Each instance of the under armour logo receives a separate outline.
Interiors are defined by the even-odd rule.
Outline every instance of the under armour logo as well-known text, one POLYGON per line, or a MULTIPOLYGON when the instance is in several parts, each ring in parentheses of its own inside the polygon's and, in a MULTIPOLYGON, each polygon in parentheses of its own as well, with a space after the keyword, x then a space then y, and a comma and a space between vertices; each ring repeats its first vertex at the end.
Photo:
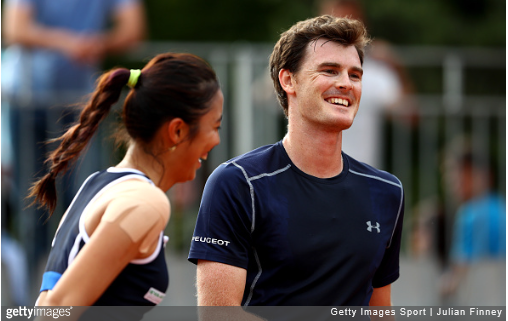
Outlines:
POLYGON ((377 233, 380 233, 380 225, 377 221, 376 223, 376 226, 373 226, 371 222, 372 221, 367 221, 366 224, 368 225, 367 230, 371 233, 373 228, 377 229, 377 233))

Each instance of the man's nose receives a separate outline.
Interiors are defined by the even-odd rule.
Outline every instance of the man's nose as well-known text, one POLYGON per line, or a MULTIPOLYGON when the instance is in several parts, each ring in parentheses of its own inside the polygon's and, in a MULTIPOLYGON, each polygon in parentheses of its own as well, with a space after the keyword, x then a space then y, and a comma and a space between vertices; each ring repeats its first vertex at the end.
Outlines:
POLYGON ((352 87, 352 82, 349 76, 350 75, 346 73, 342 73, 336 77, 336 79, 335 84, 336 88, 343 90, 350 90, 352 87))

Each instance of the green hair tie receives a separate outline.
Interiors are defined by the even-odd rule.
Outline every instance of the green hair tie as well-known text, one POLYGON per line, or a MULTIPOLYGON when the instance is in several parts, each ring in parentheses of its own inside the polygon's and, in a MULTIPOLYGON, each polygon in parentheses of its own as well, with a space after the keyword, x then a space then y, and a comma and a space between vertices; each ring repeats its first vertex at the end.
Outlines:
POLYGON ((127 84, 130 88, 134 88, 136 85, 141 74, 141 70, 137 69, 131 69, 130 72, 129 80, 128 80, 127 84))

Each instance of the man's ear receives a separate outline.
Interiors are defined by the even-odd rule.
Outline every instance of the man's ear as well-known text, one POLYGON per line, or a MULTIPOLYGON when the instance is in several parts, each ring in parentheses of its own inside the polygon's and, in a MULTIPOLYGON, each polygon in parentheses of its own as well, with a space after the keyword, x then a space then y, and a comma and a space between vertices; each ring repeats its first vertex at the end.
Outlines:
POLYGON ((281 69, 278 76, 280 84, 283 89, 288 95, 296 93, 294 88, 295 84, 295 80, 292 73, 289 70, 285 69, 281 69))
POLYGON ((166 125, 167 135, 168 140, 169 138, 168 147, 180 144, 187 136, 189 132, 189 127, 186 122, 179 118, 174 118, 166 125))

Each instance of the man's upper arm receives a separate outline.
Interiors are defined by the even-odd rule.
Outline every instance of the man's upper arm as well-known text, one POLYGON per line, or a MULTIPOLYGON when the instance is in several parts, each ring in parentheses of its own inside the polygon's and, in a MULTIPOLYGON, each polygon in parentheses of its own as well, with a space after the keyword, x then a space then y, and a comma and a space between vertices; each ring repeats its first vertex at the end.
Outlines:
POLYGON ((189 254, 189 260, 197 265, 197 276, 198 306, 241 306, 246 284, 247 268, 249 260, 249 251, 251 247, 251 219, 252 204, 249 187, 242 172, 235 166, 222 165, 209 176, 203 194, 189 254))
POLYGON ((373 291, 369 304, 371 306, 390 306, 392 305, 391 296, 391 284, 378 288, 374 288, 373 291))
POLYGON ((251 233, 252 225, 252 201, 249 187, 241 171, 234 166, 226 167, 222 166, 210 175, 204 189, 189 253, 189 260, 195 264, 199 260, 213 261, 247 269, 249 260, 249 254, 252 247, 252 237, 251 233))
POLYGON ((245 269, 234 266, 221 263, 203 260, 198 260, 197 269, 197 284, 196 282, 198 301, 198 306, 240 306, 241 304, 245 288, 247 274, 245 269))
MULTIPOLYGON (((391 239, 384 253, 384 255, 378 267, 372 282, 373 288, 380 288, 389 285, 398 279, 400 274, 400 251, 402 240, 402 235, 404 212, 404 195, 397 197, 396 204, 399 209, 399 213, 394 213, 394 225, 391 239)), ((400 196, 400 192, 398 192, 400 196)))
MULTIPOLYGON (((369 304, 371 308, 377 310, 375 307, 387 307, 392 306, 391 297, 391 286, 390 284, 383 287, 378 288, 374 288, 369 304)), ((382 318, 378 315, 372 315, 370 319, 374 321, 376 320, 395 321, 395 316, 393 315, 385 314, 382 318)))

